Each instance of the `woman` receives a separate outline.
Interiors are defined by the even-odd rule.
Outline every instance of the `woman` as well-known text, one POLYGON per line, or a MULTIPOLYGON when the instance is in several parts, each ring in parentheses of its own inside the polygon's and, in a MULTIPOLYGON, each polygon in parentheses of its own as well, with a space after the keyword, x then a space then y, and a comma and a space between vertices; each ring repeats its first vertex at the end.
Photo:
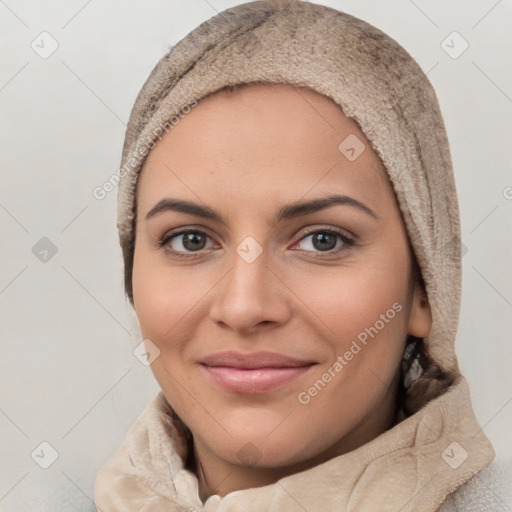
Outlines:
POLYGON ((95 488, 96 507, 104 511, 206 510, 211 511, 381 511, 471 510, 477 496, 488 504, 493 494, 472 493, 476 474, 488 466, 495 453, 473 415, 467 382, 458 369, 454 346, 459 310, 461 278, 459 212, 447 138, 434 91, 418 65, 395 41, 367 23, 329 8, 295 0, 254 2, 226 10, 195 29, 159 61, 137 98, 126 132, 119 195, 118 226, 124 259, 126 292, 138 316, 148 361, 162 391, 135 422, 124 444, 99 472, 95 488))

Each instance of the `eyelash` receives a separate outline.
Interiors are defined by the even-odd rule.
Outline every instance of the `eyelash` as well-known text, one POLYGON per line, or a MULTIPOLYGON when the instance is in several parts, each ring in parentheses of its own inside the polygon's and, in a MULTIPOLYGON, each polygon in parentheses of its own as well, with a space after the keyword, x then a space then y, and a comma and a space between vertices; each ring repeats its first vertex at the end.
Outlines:
MULTIPOLYGON (((301 250, 304 252, 313 252, 321 255, 320 258, 324 255, 330 256, 347 250, 355 244, 355 240, 349 237, 340 231, 330 228, 306 228, 306 232, 304 236, 298 240, 299 241, 292 245, 296 245, 301 242, 309 236, 318 233, 334 235, 338 237, 342 240, 343 244, 341 247, 329 250, 330 251, 313 251, 301 250)), ((173 249, 169 249, 167 245, 172 239, 181 235, 193 233, 203 235, 211 239, 207 233, 199 229, 185 229, 177 232, 166 233, 156 244, 157 248, 162 248, 167 252, 179 258, 190 258, 197 257, 203 250, 182 253, 173 249)))

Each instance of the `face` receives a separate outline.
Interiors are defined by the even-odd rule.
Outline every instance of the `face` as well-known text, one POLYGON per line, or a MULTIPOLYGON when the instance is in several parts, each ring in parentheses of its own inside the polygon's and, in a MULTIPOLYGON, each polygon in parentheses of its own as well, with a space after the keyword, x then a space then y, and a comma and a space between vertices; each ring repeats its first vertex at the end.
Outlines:
POLYGON ((430 330, 430 312, 422 300, 422 291, 412 278, 412 262, 405 228, 392 188, 381 161, 359 129, 330 99, 310 90, 279 84, 258 84, 229 93, 221 92, 202 100, 150 151, 138 183, 136 233, 133 273, 134 305, 144 339, 152 340, 147 349, 159 354, 150 366, 168 401, 192 432, 199 456, 239 468, 272 468, 292 473, 362 445, 388 428, 392 422, 398 368, 408 334, 424 337, 430 330))

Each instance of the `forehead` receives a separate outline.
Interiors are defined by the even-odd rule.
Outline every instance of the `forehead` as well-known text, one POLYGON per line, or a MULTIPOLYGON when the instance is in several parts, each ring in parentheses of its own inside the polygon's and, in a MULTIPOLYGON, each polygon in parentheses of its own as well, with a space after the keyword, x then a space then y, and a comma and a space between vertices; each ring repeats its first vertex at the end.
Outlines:
POLYGON ((340 107, 329 98, 309 89, 282 84, 252 84, 233 91, 220 91, 199 101, 196 106, 164 135, 147 157, 137 188, 138 202, 147 208, 164 195, 167 190, 187 196, 237 198, 246 195, 248 202, 265 200, 267 204, 273 199, 298 199, 309 192, 320 194, 336 190, 369 199, 372 191, 378 196, 372 199, 387 202, 394 199, 392 188, 382 163, 355 121, 345 116, 340 107))

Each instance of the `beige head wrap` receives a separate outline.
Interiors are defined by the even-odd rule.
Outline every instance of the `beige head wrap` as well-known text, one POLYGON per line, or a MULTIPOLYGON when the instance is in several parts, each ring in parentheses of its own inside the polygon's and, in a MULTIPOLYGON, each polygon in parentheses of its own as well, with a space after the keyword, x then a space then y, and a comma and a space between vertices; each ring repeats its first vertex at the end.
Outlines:
MULTIPOLYGON (((183 39, 157 63, 138 95, 128 124, 122 158, 118 210, 118 229, 126 267, 125 275, 130 282, 134 242, 135 205, 134 201, 137 179, 148 153, 162 135, 167 131, 202 98, 228 85, 256 82, 284 83, 310 88, 334 100, 346 114, 357 122, 384 164, 395 191, 408 233, 426 288, 433 318, 432 330, 424 341, 428 352, 441 370, 453 373, 457 378, 431 417, 442 423, 432 425, 423 411, 407 420, 403 426, 404 437, 387 432, 389 445, 397 449, 402 441, 409 444, 413 438, 424 447, 445 437, 446 445, 453 441, 460 442, 471 455, 471 460, 455 475, 447 476, 444 490, 431 493, 430 500, 436 503, 489 463, 493 456, 492 447, 480 430, 473 414, 466 382, 459 372, 454 347, 459 314, 461 287, 461 245, 458 204, 447 136, 435 93, 425 74, 407 52, 391 38, 366 22, 329 8, 296 0, 252 2, 229 9, 202 24, 183 39), (430 423, 421 432, 416 421, 430 423), (422 434, 429 441, 421 444, 422 434)), ((374 470, 366 476, 384 484, 385 476, 374 470)), ((358 463, 372 459, 378 450, 358 456, 358 463)), ((435 449, 441 453, 444 446, 441 442, 435 449)), ((353 510, 377 510, 370 507, 353 510)))

